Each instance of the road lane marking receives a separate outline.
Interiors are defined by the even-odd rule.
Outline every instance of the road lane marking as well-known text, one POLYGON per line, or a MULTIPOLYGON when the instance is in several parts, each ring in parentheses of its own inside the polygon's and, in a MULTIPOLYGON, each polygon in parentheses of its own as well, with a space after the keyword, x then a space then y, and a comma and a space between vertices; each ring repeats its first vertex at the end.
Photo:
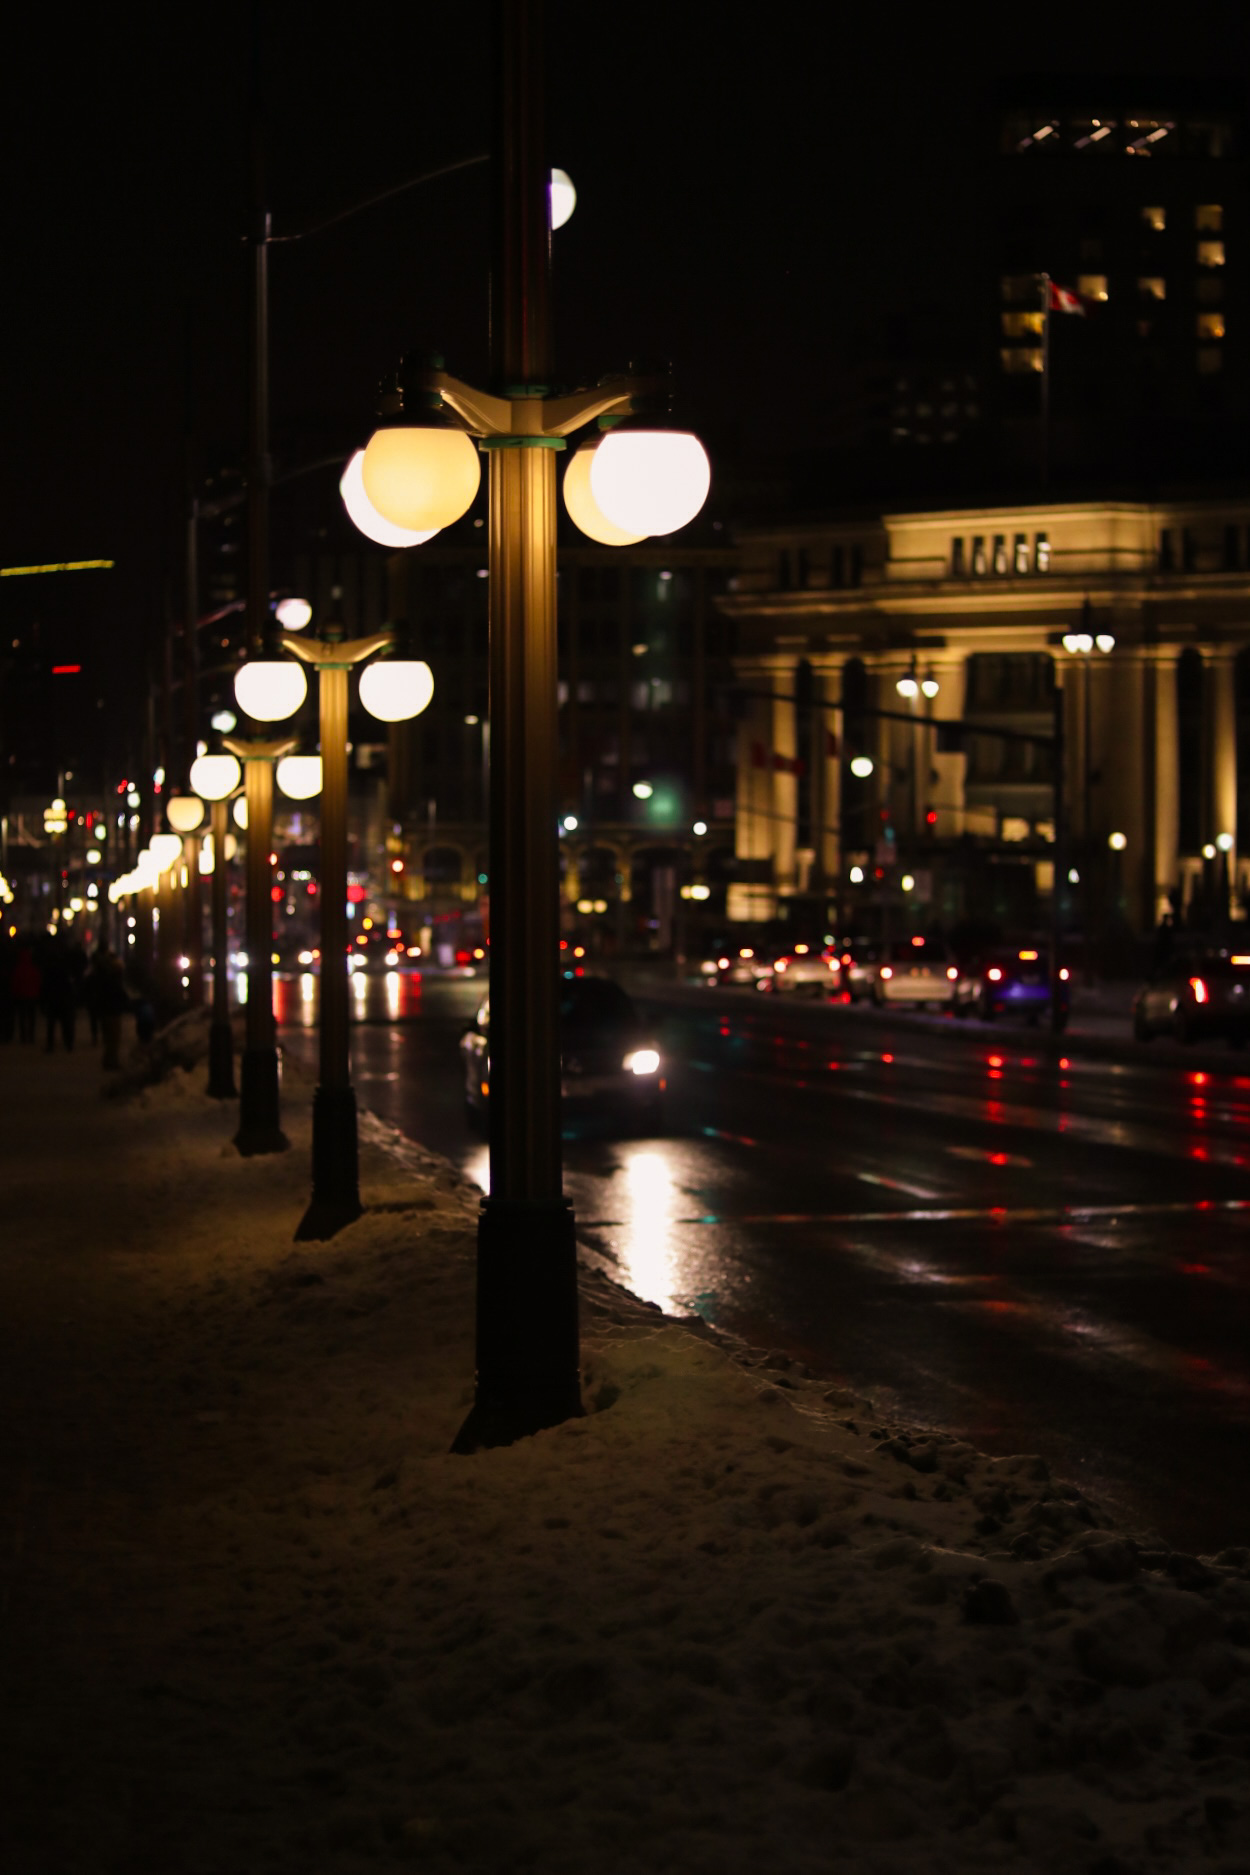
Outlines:
POLYGON ((855 1176, 862 1182, 889 1189, 901 1191, 910 1196, 926 1200, 937 1200, 945 1195, 940 1191, 912 1184, 905 1181, 861 1170, 855 1176))

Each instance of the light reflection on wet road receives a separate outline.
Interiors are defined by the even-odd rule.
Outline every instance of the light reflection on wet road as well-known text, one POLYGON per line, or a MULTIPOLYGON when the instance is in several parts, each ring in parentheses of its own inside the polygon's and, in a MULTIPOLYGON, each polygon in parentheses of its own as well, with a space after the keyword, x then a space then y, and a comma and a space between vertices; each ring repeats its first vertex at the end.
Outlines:
MULTIPOLYGON (((787 1349, 840 1383, 873 1390, 885 1410, 954 1427, 991 1451, 1038 1449, 1074 1481, 1105 1491, 1180 1546, 1250 1541, 1250 1511, 1240 1484, 1250 1457, 1250 1180, 1246 1179, 1250 1077, 1213 1068, 1094 1059, 1073 1039, 1064 1053, 1025 1031, 986 1034, 859 1009, 777 1007, 745 996, 679 993, 649 1007, 673 1070, 668 1134, 656 1140, 593 1135, 566 1139, 566 1181, 585 1255, 637 1293, 669 1310, 694 1312, 755 1344, 787 1349)), ((455 1043, 484 986, 413 978, 355 980, 353 1057, 359 1100, 486 1184, 486 1149, 465 1127, 455 1043)), ((284 1044, 315 1065, 315 998, 296 979, 277 984, 284 1044)))

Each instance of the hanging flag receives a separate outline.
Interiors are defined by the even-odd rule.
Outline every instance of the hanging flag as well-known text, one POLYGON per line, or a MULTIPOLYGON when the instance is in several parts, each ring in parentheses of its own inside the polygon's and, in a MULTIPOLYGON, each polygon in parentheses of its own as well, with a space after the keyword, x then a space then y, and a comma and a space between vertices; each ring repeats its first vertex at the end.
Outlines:
POLYGON ((1049 311, 1085 316, 1085 306, 1077 293, 1058 285, 1053 281, 1049 281, 1048 304, 1049 311))
POLYGON ((802 775, 805 771, 805 765, 800 759, 782 754, 774 751, 772 757, 772 765, 774 772, 795 775, 802 775))

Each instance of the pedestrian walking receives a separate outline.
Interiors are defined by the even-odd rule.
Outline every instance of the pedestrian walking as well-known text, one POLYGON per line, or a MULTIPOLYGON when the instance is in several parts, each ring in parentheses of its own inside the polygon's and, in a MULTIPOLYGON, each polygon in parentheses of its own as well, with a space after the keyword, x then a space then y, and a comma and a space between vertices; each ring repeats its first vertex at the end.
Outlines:
POLYGON ((102 1066, 106 1071, 120 1069, 120 1042, 122 1017, 130 1007, 121 959, 103 939, 97 948, 92 967, 95 997, 103 1046, 102 1066))
POLYGON ((46 1030, 45 1053, 54 1051, 58 1029, 67 1052, 74 1047, 76 1012, 76 987, 67 946, 59 934, 50 939, 40 960, 41 979, 39 1002, 45 1018, 46 1030))
POLYGON ((29 940, 19 941, 11 979, 18 1040, 22 1043, 33 1043, 35 1039, 37 1015, 41 990, 41 973, 36 957, 33 943, 29 940))

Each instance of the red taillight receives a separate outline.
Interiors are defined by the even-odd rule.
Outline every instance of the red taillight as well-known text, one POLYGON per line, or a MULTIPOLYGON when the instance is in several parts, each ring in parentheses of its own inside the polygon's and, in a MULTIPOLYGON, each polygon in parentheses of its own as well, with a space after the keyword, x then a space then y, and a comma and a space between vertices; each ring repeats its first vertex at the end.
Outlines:
POLYGON ((1208 987, 1203 979, 1199 977, 1191 977, 1188 982, 1195 1004, 1206 1004, 1209 999, 1208 987))
POLYGON ((987 975, 988 980, 996 983, 1002 980, 1003 973, 1001 969, 995 967, 988 970, 987 975))
POLYGON ((1065 967, 1058 972, 1059 980, 1065 982, 1070 981, 1070 973, 1069 969, 1065 967))
POLYGON ((958 976, 958 970, 953 966, 947 968, 947 979, 953 982, 957 980, 958 976))

